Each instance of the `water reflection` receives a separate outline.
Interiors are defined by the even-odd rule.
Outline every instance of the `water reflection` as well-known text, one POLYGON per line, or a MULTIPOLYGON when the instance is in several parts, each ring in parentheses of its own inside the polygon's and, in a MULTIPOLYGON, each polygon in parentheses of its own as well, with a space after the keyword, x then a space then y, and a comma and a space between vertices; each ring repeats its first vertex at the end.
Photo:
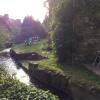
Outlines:
POLYGON ((4 68, 7 72, 9 74, 17 78, 19 81, 24 83, 28 85, 30 84, 30 79, 28 75, 23 71, 23 69, 18 67, 13 59, 9 57, 0 57, 0 67, 4 68))

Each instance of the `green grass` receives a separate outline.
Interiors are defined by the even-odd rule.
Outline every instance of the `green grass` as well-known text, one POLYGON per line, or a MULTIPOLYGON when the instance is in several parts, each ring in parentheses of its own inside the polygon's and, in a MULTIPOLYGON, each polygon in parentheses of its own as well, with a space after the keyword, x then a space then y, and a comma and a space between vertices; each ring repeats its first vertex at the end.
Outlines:
POLYGON ((70 82, 73 82, 77 84, 89 86, 93 86, 91 85, 98 87, 96 88, 100 88, 100 77, 96 75, 87 69, 83 66, 72 65, 74 66, 69 65, 65 64, 67 65, 60 65, 56 64, 55 58, 56 59, 53 55, 50 59, 44 61, 40 61, 39 64, 42 65, 49 70, 53 70, 57 73, 61 73, 66 75, 66 77, 70 78, 68 77, 72 77, 70 79, 70 82))
POLYGON ((37 43, 38 44, 33 45, 30 47, 26 46, 26 47, 22 45, 23 44, 14 47, 15 51, 20 52, 30 52, 34 51, 39 53, 45 56, 48 56, 49 59, 40 61, 24 61, 23 63, 28 69, 28 64, 29 62, 34 63, 39 63, 39 65, 43 66, 41 67, 51 71, 58 73, 60 73, 64 74, 68 77, 71 77, 70 81, 75 83, 87 85, 88 87, 88 85, 92 86, 93 85, 99 88, 100 88, 100 77, 96 75, 87 69, 83 66, 79 66, 73 65, 75 66, 67 65, 68 64, 61 66, 63 65, 59 65, 56 63, 56 59, 57 59, 54 55, 53 53, 50 53, 42 50, 42 49, 45 45, 42 44, 46 41, 41 41, 37 43))
POLYGON ((43 40, 41 41, 40 41, 37 43, 30 45, 32 46, 27 46, 23 43, 24 44, 15 45, 13 48, 17 53, 24 52, 22 53, 27 52, 35 52, 42 53, 41 50, 44 46, 45 45, 46 47, 46 45, 45 41, 47 40, 43 40))
POLYGON ((82 85, 92 86, 92 85, 97 87, 100 88, 100 77, 96 75, 87 69, 83 66, 71 66, 65 65, 60 68, 63 70, 65 71, 63 72, 67 75, 65 76, 71 76, 71 80, 69 80, 76 83, 80 83, 82 85))

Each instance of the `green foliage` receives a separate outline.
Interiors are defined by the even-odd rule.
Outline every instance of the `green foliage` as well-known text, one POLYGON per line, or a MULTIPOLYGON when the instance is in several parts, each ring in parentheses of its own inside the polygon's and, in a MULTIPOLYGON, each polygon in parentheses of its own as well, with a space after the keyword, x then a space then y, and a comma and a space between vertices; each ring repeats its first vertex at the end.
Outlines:
POLYGON ((4 47, 4 43, 5 44, 7 40, 9 40, 10 31, 9 33, 8 29, 5 28, 7 27, 0 26, 0 48, 4 47))
POLYGON ((26 16, 23 21, 23 22, 21 26, 21 36, 20 34, 22 40, 23 39, 24 40, 31 37, 37 37, 37 36, 41 38, 45 38, 46 36, 47 35, 45 30, 43 26, 39 21, 35 21, 32 17, 33 16, 26 16))
POLYGON ((50 23, 50 29, 52 30, 54 34, 53 33, 54 40, 56 51, 56 53, 58 57, 60 62, 66 62, 64 61, 71 62, 72 60, 72 52, 73 48, 75 51, 73 44, 74 46, 75 42, 73 38, 74 34, 73 36, 73 29, 72 25, 73 13, 72 5, 71 4, 72 0, 66 0, 68 1, 64 0, 62 1, 60 0, 56 0, 55 5, 55 7, 54 5, 50 13, 51 17, 52 15, 51 19, 52 21, 50 23))
POLYGON ((28 86, 24 84, 19 82, 19 81, 14 79, 5 72, 4 70, 0 69, 0 99, 3 99, 4 98, 8 100, 57 100, 59 99, 48 91, 44 91, 40 89, 36 89, 38 88, 32 86, 28 86))
POLYGON ((94 56, 96 51, 99 50, 99 46, 100 42, 98 39, 98 37, 100 37, 99 33, 100 33, 99 25, 100 21, 100 12, 99 14, 100 8, 100 1, 98 0, 47 0, 49 4, 49 15, 48 20, 46 25, 48 25, 49 29, 48 29, 52 34, 53 32, 54 41, 55 45, 56 53, 58 57, 60 62, 64 62, 71 63, 76 61, 76 59, 84 61, 93 61, 94 56), (92 40, 92 46, 91 49, 89 45, 92 40), (96 44, 98 45, 95 45, 96 44), (94 48, 96 49, 93 49, 94 48))

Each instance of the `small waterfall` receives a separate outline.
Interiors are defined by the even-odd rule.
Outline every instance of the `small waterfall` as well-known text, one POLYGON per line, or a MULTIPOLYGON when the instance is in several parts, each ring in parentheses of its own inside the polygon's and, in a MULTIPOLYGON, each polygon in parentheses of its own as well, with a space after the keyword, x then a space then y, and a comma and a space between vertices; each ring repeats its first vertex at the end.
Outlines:
MULTIPOLYGON (((8 49, 6 49, 0 52, 2 53, 0 53, 1 55, 3 52, 4 56, 2 55, 3 56, 0 55, 0 67, 2 67, 6 72, 20 81, 28 85, 31 83, 30 80, 29 76, 24 72, 22 68, 20 68, 10 56, 5 56, 8 55, 8 54, 10 50, 10 48, 8 49)), ((10 55, 10 54, 9 53, 9 55, 10 55)))

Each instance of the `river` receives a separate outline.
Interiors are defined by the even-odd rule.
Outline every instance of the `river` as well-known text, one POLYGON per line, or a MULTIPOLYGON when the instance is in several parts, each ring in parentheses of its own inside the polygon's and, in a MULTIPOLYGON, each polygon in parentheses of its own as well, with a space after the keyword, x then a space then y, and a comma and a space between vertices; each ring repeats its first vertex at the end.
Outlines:
POLYGON ((0 67, 1 67, 9 74, 13 77, 14 77, 19 80, 19 81, 24 83, 28 85, 31 84, 29 76, 23 71, 23 69, 18 66, 15 61, 11 58, 9 53, 10 49, 11 48, 7 49, 6 49, 0 52, 0 53, 4 55, 0 55, 0 67))

